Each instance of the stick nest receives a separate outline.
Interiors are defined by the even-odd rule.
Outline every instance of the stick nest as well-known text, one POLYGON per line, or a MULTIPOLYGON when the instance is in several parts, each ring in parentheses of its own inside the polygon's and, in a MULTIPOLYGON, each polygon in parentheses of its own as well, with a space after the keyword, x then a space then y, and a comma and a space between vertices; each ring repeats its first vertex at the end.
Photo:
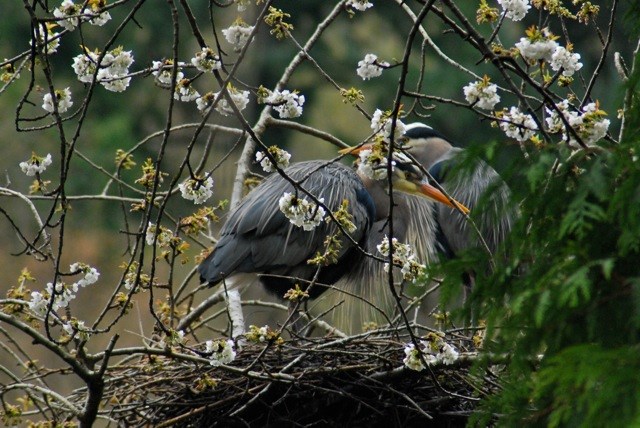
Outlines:
MULTIPOLYGON (((346 338, 319 338, 290 340, 280 345, 250 343, 244 346, 232 363, 226 366, 212 367, 205 359, 176 348, 125 360, 107 370, 100 414, 127 426, 282 426, 360 426, 386 423, 393 427, 420 423, 462 427, 473 410, 477 397, 488 392, 486 384, 468 371, 473 353, 463 352, 453 365, 433 365, 420 372, 407 369, 403 364, 405 340, 392 333, 363 335, 346 338)), ((86 397, 86 391, 78 390, 75 397, 79 405, 86 397)), ((462 342, 454 342, 460 351, 465 351, 462 342)))

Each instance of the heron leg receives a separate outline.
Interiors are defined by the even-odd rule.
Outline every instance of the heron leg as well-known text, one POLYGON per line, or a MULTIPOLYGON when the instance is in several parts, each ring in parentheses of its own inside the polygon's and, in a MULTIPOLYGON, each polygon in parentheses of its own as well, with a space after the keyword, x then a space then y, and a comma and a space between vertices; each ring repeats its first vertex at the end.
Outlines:
MULTIPOLYGON (((473 289, 475 285, 475 272, 471 270, 463 274, 463 306, 466 307, 470 302, 471 294, 473 289)), ((473 329, 476 323, 476 321, 472 311, 469 320, 465 324, 465 336, 472 336, 474 332, 473 329)))

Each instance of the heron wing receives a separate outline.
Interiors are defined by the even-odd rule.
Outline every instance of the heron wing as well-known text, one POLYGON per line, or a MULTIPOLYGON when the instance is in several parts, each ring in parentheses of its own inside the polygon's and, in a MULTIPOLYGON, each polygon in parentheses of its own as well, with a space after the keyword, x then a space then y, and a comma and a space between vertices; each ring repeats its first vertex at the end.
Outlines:
MULTIPOLYGON (((285 192, 295 192, 295 186, 278 174, 272 174, 248 194, 231 213, 222 228, 217 246, 199 268, 202 279, 212 284, 235 272, 267 272, 285 275, 302 275, 316 269, 307 265, 307 260, 323 250, 326 236, 337 231, 334 222, 323 222, 313 230, 307 231, 293 225, 279 209, 279 201, 285 192)), ((368 230, 371 219, 370 209, 362 195, 364 186, 353 170, 343 165, 318 161, 296 163, 285 170, 286 174, 295 181, 304 180, 300 185, 316 197, 324 200, 324 204, 332 211, 336 212, 344 199, 348 200, 356 231, 352 233, 353 239, 358 243, 368 230)), ((343 246, 339 253, 339 257, 344 255, 352 246, 350 242, 343 238, 343 246)), ((299 190, 300 199, 306 196, 299 190)))
MULTIPOLYGON (((510 205, 510 190, 495 170, 482 160, 475 160, 471 168, 459 167, 456 161, 461 149, 455 148, 430 168, 430 172, 434 177, 452 197, 466 205, 471 211, 471 215, 489 248, 491 252, 495 253, 499 245, 511 229, 514 213, 510 205)), ((455 254, 468 248, 477 246, 479 239, 476 233, 468 223, 463 215, 447 206, 438 204, 438 223, 442 233, 441 242, 442 246, 455 254)))

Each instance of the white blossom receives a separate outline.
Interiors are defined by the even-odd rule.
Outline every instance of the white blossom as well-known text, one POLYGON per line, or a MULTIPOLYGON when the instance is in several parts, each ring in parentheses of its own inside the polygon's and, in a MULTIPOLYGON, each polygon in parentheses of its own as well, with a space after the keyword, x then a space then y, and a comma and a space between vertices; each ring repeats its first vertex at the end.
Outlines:
POLYGON ((94 74, 96 74, 96 80, 102 84, 105 89, 114 92, 123 92, 130 85, 131 77, 127 76, 129 72, 129 67, 133 64, 134 60, 131 51, 125 51, 122 47, 118 47, 105 53, 99 64, 97 63, 100 56, 100 52, 86 49, 84 53, 74 57, 72 67, 78 78, 82 82, 91 84, 94 74))
POLYGON ((562 75, 569 77, 582 68, 583 64, 579 61, 581 57, 579 53, 573 53, 569 50, 563 47, 558 47, 552 55, 550 65, 554 71, 563 70, 562 75))
POLYGON ((381 75, 384 68, 389 66, 389 63, 380 61, 378 61, 378 57, 374 54, 369 53, 365 55, 364 59, 358 62, 357 74, 364 80, 370 79, 374 77, 378 77, 381 75))
POLYGON ((77 76, 79 81, 86 83, 91 83, 97 67, 98 54, 87 50, 84 54, 80 54, 73 58, 73 62, 72 67, 77 76))
POLYGON ((63 330, 70 336, 73 336, 76 331, 76 337, 81 340, 85 341, 89 339, 92 331, 88 328, 83 320, 78 320, 72 317, 72 320, 62 325, 63 330))
POLYGON ((536 30, 531 31, 527 30, 528 37, 521 38, 519 42, 515 44, 523 58, 530 63, 534 63, 537 61, 550 61, 553 55, 559 46, 554 37, 546 27, 540 31, 536 30))
POLYGON ((77 262, 70 265, 70 272, 76 272, 81 271, 84 275, 84 277, 75 283, 80 287, 85 287, 89 285, 93 284, 98 281, 100 274, 97 269, 83 263, 77 262))
POLYGON ((213 52, 209 47, 203 47, 199 53, 198 51, 192 59, 191 58, 191 62, 199 71, 206 72, 211 72, 214 70, 218 70, 222 67, 222 63, 219 56, 213 52))
POLYGON ((214 182, 212 177, 208 176, 203 180, 200 179, 196 180, 192 178, 187 179, 178 186, 181 192, 182 197, 187 200, 192 200, 196 204, 201 204, 208 200, 213 194, 213 190, 212 190, 214 182))
MULTIPOLYGON (((264 325, 263 327, 252 329, 252 331, 257 337, 257 341, 260 342, 265 342, 267 339, 268 332, 269 328, 268 325, 264 325)), ((253 327, 255 326, 250 326, 253 327)))
POLYGON ((458 358, 459 354, 455 347, 445 342, 441 345, 440 351, 438 355, 439 360, 446 365, 450 365, 454 363, 458 358))
POLYGON ((167 348, 185 343, 185 334, 183 330, 176 331, 171 329, 167 335, 162 338, 162 344, 167 348))
MULTIPOLYGON (((392 120, 391 115, 377 108, 372 118, 371 125, 371 129, 376 133, 381 135, 384 141, 389 142, 391 136, 392 120)), ((394 131, 394 141, 398 141, 404 134, 406 130, 406 125, 401 120, 397 119, 394 131)))
MULTIPOLYGON (((604 138, 610 124, 610 120, 605 118, 606 113, 598 108, 598 103, 591 103, 584 106, 581 112, 571 108, 568 100, 564 100, 556 105, 556 106, 568 124, 580 138, 584 144, 591 145, 604 138)), ((567 131, 565 124, 556 110, 545 106, 548 116, 545 120, 550 133, 557 133, 562 131, 562 139, 572 145, 577 145, 577 142, 572 132, 567 131)))
POLYGON ((258 101, 272 105, 274 110, 278 113, 281 118, 295 118, 301 116, 303 109, 303 105, 305 102, 305 98, 303 95, 299 95, 297 91, 292 92, 288 90, 279 91, 280 90, 269 91, 267 96, 258 101))
POLYGON ((191 84, 191 80, 187 79, 180 79, 175 86, 174 99, 185 102, 189 102, 199 99, 200 95, 197 91, 191 84))
MULTIPOLYGON (((281 212, 289 219, 291 223, 298 227, 302 227, 306 231, 312 230, 321 223, 326 213, 323 207, 319 206, 312 202, 297 197, 292 193, 286 191, 279 200, 279 207, 281 212)), ((325 200, 320 198, 319 200, 322 204, 325 200)))
POLYGON ((215 94, 212 92, 208 92, 196 99, 196 101, 197 109, 204 114, 209 110, 212 104, 215 99, 215 94))
POLYGON ((583 106, 583 125, 580 130, 580 134, 584 142, 588 145, 596 142, 605 137, 607 131, 611 120, 604 118, 605 113, 598 108, 597 103, 591 103, 583 106))
MULTIPOLYGON (((370 149, 366 149, 359 152, 358 173, 373 180, 382 180, 387 178, 387 171, 388 159, 383 153, 375 152, 370 149)), ((392 172, 396 163, 394 159, 392 162, 392 172)))
POLYGON ((166 247, 170 245, 174 237, 174 235, 172 231, 160 225, 160 229, 158 233, 158 226, 153 223, 149 222, 147 228, 145 238, 145 242, 149 245, 154 245, 154 239, 158 246, 162 247, 166 247), (158 236, 156 241, 155 235, 159 235, 158 236))
POLYGON ((234 350, 234 344, 232 340, 220 340, 216 341, 208 340, 205 344, 205 352, 212 354, 209 356, 210 364, 215 367, 219 366, 223 364, 228 364, 234 361, 237 353, 234 350))
MULTIPOLYGON (((284 150, 276 146, 272 146, 268 148, 269 153, 275 158, 278 167, 282 169, 286 168, 290 162, 291 154, 284 150)), ((270 173, 276 171, 276 169, 271 161, 263 151, 257 151, 255 158, 257 162, 259 162, 262 168, 265 172, 270 173)))
POLYGON ((64 0, 59 7, 54 9, 53 13, 54 17, 59 18, 58 24, 64 28, 71 31, 75 29, 79 23, 79 17, 75 16, 80 14, 82 6, 74 4, 73 0, 64 0))
POLYGON ((52 306, 52 311, 57 311, 68 306, 69 302, 75 298, 78 291, 78 284, 74 283, 69 285, 62 282, 57 282, 54 288, 53 283, 47 283, 44 293, 36 291, 32 292, 30 301, 28 303, 29 309, 37 315, 44 316, 48 309, 50 300, 52 295, 55 295, 52 306))
POLYGON ((66 112, 69 108, 73 106, 73 102, 71 98, 71 92, 68 87, 63 90, 54 90, 55 96, 55 103, 54 105, 54 98, 51 93, 46 93, 43 97, 43 103, 42 108, 48 112, 53 113, 55 109, 55 106, 57 103, 58 113, 62 113, 66 112))
POLYGON ((505 120, 500 122, 500 127, 508 137, 513 138, 521 142, 525 141, 532 137, 538 129, 537 123, 536 123, 531 115, 523 113, 516 107, 511 107, 509 112, 504 112, 502 118, 505 120))
POLYGON ((498 0, 498 3, 502 6, 503 10, 506 14, 506 17, 514 21, 518 21, 522 20, 527 13, 531 6, 529 0, 498 0))
POLYGON ((66 308, 71 301, 75 298, 78 291, 78 284, 74 283, 68 284, 61 282, 57 282, 54 288, 53 283, 47 283, 45 290, 46 294, 50 296, 55 294, 54 300, 52 308, 54 311, 58 311, 59 309, 66 308))
MULTIPOLYGON (((162 86, 170 86, 172 82, 172 75, 173 65, 171 61, 152 61, 152 68, 155 70, 151 73, 155 76, 155 81, 162 86)), ((179 63, 176 78, 177 82, 184 78, 184 73, 180 69, 180 65, 179 63)))
MULTIPOLYGON (((401 273, 405 280, 415 282, 419 275, 423 273, 426 267, 422 264, 418 262, 416 256, 408 244, 401 243, 395 237, 391 240, 393 248, 393 264, 396 265, 401 266, 401 273)), ((390 249, 390 245, 388 237, 385 235, 381 243, 376 246, 377 250, 385 257, 389 257, 390 249)), ((384 266, 384 271, 389 272, 389 263, 387 262, 384 266)))
POLYGON ((42 293, 34 290, 31 294, 31 298, 28 303, 29 309, 36 314, 42 317, 44 317, 46 313, 48 306, 49 301, 42 293))
POLYGON ((248 40, 250 35, 254 28, 253 26, 250 26, 243 21, 239 19, 234 24, 227 28, 222 30, 223 35, 228 42, 233 46, 235 51, 240 51, 244 47, 248 40))
POLYGON ((373 6, 373 4, 367 0, 347 0, 346 5, 347 6, 352 7, 352 8, 360 11, 364 11, 373 6))
POLYGON ((104 88, 112 92, 122 92, 126 90, 130 83, 132 77, 121 77, 117 75, 112 74, 109 69, 99 69, 97 76, 97 80, 101 83, 104 88))
POLYGON ((80 21, 87 22, 92 25, 98 26, 102 26, 112 18, 108 11, 101 12, 102 8, 100 7, 99 2, 90 2, 90 8, 84 8, 83 10, 82 4, 76 4, 71 0, 64 0, 59 7, 54 9, 53 14, 55 17, 61 19, 58 22, 61 26, 70 31, 75 29, 79 25, 80 21))
POLYGON ((111 18, 111 14, 107 11, 105 11, 101 13, 96 13, 93 18, 90 19, 89 22, 92 25, 98 26, 102 26, 107 23, 111 18))
POLYGON ((447 365, 451 365, 459 358, 459 354, 456 348, 445 341, 442 337, 435 333, 431 333, 427 336, 427 340, 421 340, 417 349, 413 343, 407 344, 404 349, 405 355, 403 362, 406 367, 416 371, 420 371, 424 369, 423 358, 427 365, 432 365, 440 363, 447 365), (422 359, 420 357, 422 353, 422 359))
MULTIPOLYGON (((229 96, 236 106, 239 111, 244 110, 248 104, 249 100, 249 91, 241 91, 230 85, 227 87, 229 96)), ((206 113, 220 93, 221 92, 211 93, 210 92, 195 100, 199 110, 206 113)), ((224 116, 232 115, 234 112, 227 100, 223 95, 216 105, 215 110, 224 116)))
POLYGON ((44 158, 38 156, 34 154, 32 154, 31 158, 26 161, 20 162, 19 166, 24 173, 28 176, 34 176, 39 173, 43 173, 46 169, 52 163, 52 159, 51 154, 47 154, 44 158))
POLYGON ((470 83, 463 88, 466 101, 482 109, 491 110, 500 101, 500 97, 497 93, 497 84, 490 84, 488 78, 485 79, 470 83))
POLYGON ((133 64, 134 60, 131 51, 125 51, 121 48, 117 48, 113 50, 108 52, 105 56, 102 63, 103 66, 107 67, 112 75, 121 75, 128 74, 129 70, 128 71, 129 67, 133 64))
POLYGON ((51 23, 42 23, 39 30, 37 36, 34 28, 34 35, 31 40, 32 47, 35 39, 37 42, 37 46, 41 47, 44 53, 48 55, 56 52, 60 44, 60 34, 54 31, 55 24, 51 23))
POLYGON ((409 343, 404 349, 405 357, 403 360, 403 362, 407 368, 416 371, 422 371, 425 367, 420 358, 420 353, 413 343, 409 343))

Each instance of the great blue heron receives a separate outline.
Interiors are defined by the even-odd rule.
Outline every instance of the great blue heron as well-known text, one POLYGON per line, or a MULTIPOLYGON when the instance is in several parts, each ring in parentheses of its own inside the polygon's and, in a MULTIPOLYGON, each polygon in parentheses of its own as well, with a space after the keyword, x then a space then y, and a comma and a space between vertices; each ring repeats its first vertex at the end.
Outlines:
MULTIPOLYGON (((435 263, 440 257, 452 258, 464 251, 476 247, 486 247, 493 256, 510 230, 514 215, 510 205, 510 191, 497 172, 481 159, 474 160, 470 169, 459 168, 459 158, 464 150, 455 146, 439 132, 422 123, 407 124, 402 147, 442 186, 446 193, 470 209, 477 231, 462 212, 428 200, 408 195, 397 196, 397 205, 394 217, 403 227, 394 234, 398 239, 411 245, 420 260, 427 264, 435 263)), ((331 296, 331 305, 342 299, 343 304, 336 309, 338 320, 337 325, 344 330, 356 330, 363 320, 381 320, 378 311, 389 313, 396 305, 386 285, 387 275, 381 263, 374 259, 369 259, 357 266, 357 270, 342 277, 336 284, 336 288, 343 290, 347 294, 331 296), (351 293, 358 295, 362 300, 348 297, 351 293), (354 323, 354 314, 360 314, 358 321, 354 323), (371 305, 362 305, 365 299, 371 305)), ((470 267, 463 277, 464 287, 463 292, 465 301, 475 279, 474 268, 470 267)), ((373 227, 369 241, 370 245, 386 233, 383 222, 373 227), (380 236, 372 238, 376 232, 380 236)), ((371 145, 366 145, 348 151, 356 156, 360 151, 368 149, 371 145)))
POLYGON ((509 189, 495 170, 481 159, 474 160, 470 168, 462 168, 457 165, 463 149, 458 147, 454 147, 450 140, 429 126, 422 123, 413 123, 406 126, 404 147, 408 153, 412 155, 421 166, 425 168, 447 193, 470 209, 479 231, 474 230, 464 216, 457 212, 437 208, 437 221, 442 233, 438 236, 441 247, 452 257, 469 248, 486 245, 488 250, 494 254, 511 229, 515 212, 511 206, 509 189))
MULTIPOLYGON (((363 255, 361 249, 371 251, 380 241, 389 206, 389 197, 382 182, 362 178, 351 168, 341 164, 322 161, 308 161, 294 164, 285 169, 286 179, 277 173, 272 174, 246 196, 230 213, 220 232, 220 237, 212 253, 198 267, 202 281, 213 285, 226 278, 242 272, 262 274, 260 279, 267 289, 281 296, 297 282, 303 290, 313 279, 318 271, 317 284, 309 291, 312 298, 324 291, 322 284, 332 284, 342 277, 360 272, 360 268, 369 258, 363 255), (317 266, 309 264, 308 260, 325 250, 326 237, 336 233, 339 227, 333 222, 322 222, 314 229, 308 231, 293 225, 279 208, 279 201, 285 192, 295 192, 301 199, 307 196, 293 184, 293 181, 317 198, 322 199, 325 206, 334 213, 339 209, 344 200, 348 201, 348 209, 353 217, 354 231, 350 233, 352 240, 343 235, 339 235, 340 243, 335 262, 318 270, 317 266)), ((442 193, 424 181, 410 164, 404 165, 412 170, 403 172, 403 165, 399 163, 394 174, 394 187, 406 193, 420 194, 444 204, 454 206, 442 193)), ((416 205, 400 199, 398 205, 398 218, 404 220, 396 222, 397 235, 402 235, 412 217, 411 208, 416 205)))

